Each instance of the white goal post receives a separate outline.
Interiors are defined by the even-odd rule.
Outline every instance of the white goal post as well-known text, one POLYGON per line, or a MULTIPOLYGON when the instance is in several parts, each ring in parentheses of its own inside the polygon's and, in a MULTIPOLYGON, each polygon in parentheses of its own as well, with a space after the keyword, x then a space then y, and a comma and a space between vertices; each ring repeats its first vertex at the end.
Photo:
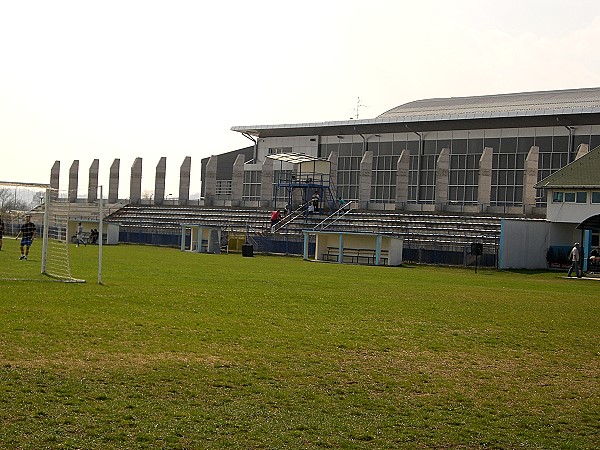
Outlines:
MULTIPOLYGON (((69 251, 69 235, 70 203, 68 197, 60 198, 58 190, 53 189, 47 184, 0 181, 0 211, 4 226, 4 233, 8 235, 17 236, 27 216, 31 216, 32 220, 36 226, 35 236, 39 239, 41 236, 41 273, 55 280, 73 282, 85 282, 72 276, 69 251)), ((22 259, 27 259, 27 255, 20 254, 22 259)))

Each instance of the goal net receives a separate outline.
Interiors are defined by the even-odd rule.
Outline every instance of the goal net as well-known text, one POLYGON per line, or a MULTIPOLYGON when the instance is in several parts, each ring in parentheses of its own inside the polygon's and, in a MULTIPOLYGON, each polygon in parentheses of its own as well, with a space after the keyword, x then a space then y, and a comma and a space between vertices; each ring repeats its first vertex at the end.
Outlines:
POLYGON ((58 191, 51 189, 49 185, 32 183, 0 182, 0 226, 3 236, 0 257, 11 263, 2 264, 3 270, 1 275, 3 279, 23 280, 34 279, 50 279, 73 282, 84 282, 72 276, 69 252, 70 233, 69 229, 70 213, 70 204, 67 196, 60 196, 58 191), (39 262, 39 266, 31 263, 39 262), (40 270, 35 270, 36 265, 40 270))

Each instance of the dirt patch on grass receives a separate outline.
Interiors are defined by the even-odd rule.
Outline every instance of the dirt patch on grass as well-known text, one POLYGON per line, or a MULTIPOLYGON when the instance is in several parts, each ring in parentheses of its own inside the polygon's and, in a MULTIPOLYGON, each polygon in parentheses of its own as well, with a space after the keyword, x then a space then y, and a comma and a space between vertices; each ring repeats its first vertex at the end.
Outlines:
POLYGON ((219 356, 213 355, 171 352, 153 353, 94 353, 80 355, 62 354, 26 360, 18 360, 0 359, 0 366, 7 368, 22 369, 53 369, 70 372, 92 370, 117 370, 124 369, 143 370, 157 366, 168 365, 184 366, 189 365, 201 365, 209 367, 215 367, 231 365, 231 362, 219 356))

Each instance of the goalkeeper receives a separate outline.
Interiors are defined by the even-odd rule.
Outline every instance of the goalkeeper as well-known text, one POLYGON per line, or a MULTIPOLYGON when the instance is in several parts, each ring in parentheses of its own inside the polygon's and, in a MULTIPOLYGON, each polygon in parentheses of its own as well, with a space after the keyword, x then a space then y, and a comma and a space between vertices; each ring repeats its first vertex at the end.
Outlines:
POLYGON ((31 221, 31 215, 27 214, 26 216, 26 222, 21 226, 20 230, 15 239, 21 238, 20 249, 21 255, 19 259, 26 260, 35 235, 36 227, 31 221))

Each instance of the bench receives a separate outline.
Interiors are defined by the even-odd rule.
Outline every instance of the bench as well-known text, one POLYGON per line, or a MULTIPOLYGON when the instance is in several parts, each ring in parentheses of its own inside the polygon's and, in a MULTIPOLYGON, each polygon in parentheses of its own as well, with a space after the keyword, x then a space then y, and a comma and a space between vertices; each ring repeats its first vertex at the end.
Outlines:
MULTIPOLYGON (((375 265, 376 261, 376 249, 356 248, 343 248, 342 262, 346 262, 358 264, 368 264, 375 265)), ((339 247, 333 247, 327 246, 327 252, 322 254, 322 260, 338 262, 339 254, 339 247)), ((380 265, 386 265, 388 260, 388 250, 380 250, 380 256, 379 261, 380 265)))

